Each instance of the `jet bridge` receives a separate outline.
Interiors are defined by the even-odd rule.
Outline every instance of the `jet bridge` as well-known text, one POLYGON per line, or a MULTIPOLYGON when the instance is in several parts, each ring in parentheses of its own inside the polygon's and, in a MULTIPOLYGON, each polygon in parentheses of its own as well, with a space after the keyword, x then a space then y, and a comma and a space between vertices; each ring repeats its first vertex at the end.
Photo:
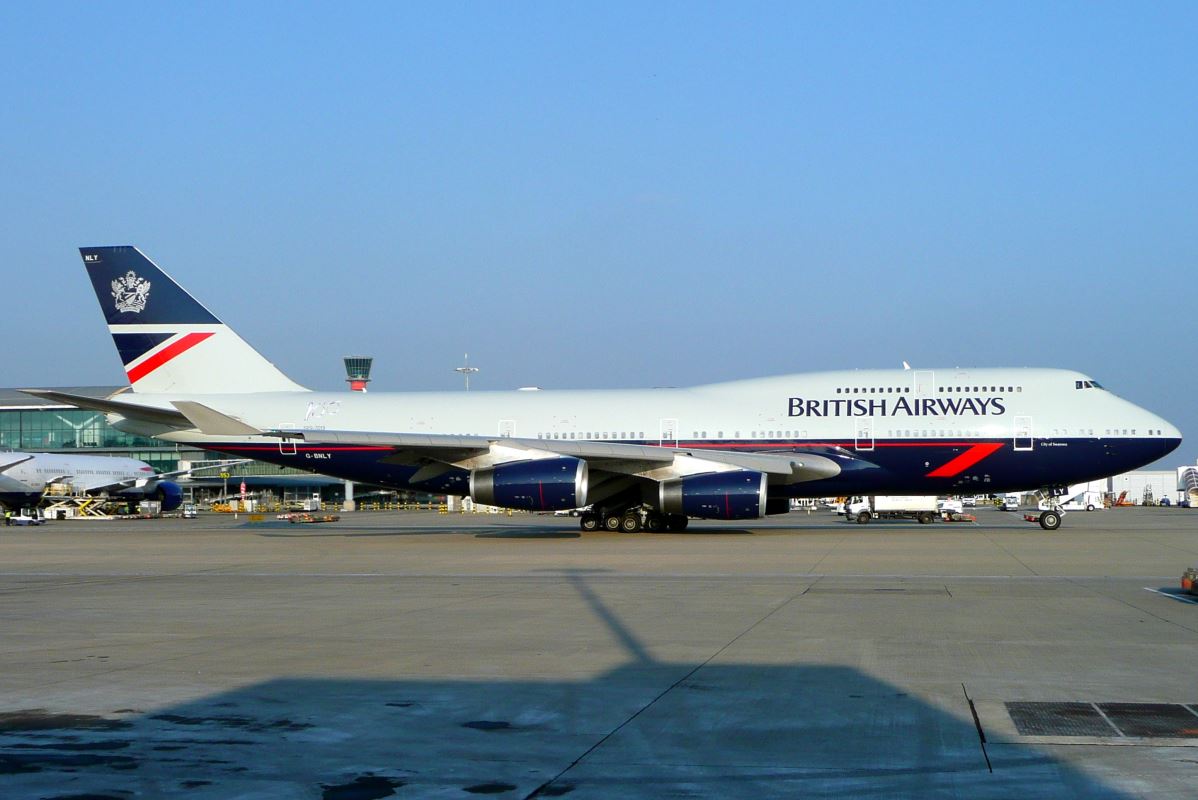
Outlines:
POLYGON ((1186 499, 1188 499, 1192 507, 1198 507, 1198 468, 1192 467, 1188 467, 1180 470, 1179 481, 1179 488, 1186 493, 1186 499))

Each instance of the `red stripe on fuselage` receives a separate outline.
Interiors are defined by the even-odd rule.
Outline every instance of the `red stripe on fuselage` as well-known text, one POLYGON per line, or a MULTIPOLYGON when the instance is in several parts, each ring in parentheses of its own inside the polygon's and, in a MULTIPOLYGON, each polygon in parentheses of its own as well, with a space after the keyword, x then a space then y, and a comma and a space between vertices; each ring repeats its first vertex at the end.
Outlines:
POLYGON ((127 371, 127 376, 131 383, 136 382, 150 373, 213 335, 214 332, 195 332, 187 334, 127 371))
POLYGON ((926 477, 954 477, 984 459, 1003 447, 1003 443, 991 443, 977 443, 971 447, 932 472, 928 473, 926 477))

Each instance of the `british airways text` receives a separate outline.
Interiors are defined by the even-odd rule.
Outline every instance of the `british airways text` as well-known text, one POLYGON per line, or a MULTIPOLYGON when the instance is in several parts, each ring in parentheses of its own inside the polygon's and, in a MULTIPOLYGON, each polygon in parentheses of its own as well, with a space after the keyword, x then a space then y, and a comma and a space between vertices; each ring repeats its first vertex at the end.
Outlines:
POLYGON ((1003 397, 935 398, 892 398, 869 399, 862 398, 818 400, 792 396, 789 400, 788 417, 889 417, 904 416, 917 417, 966 415, 981 416, 995 416, 1005 414, 1006 410, 1003 397))

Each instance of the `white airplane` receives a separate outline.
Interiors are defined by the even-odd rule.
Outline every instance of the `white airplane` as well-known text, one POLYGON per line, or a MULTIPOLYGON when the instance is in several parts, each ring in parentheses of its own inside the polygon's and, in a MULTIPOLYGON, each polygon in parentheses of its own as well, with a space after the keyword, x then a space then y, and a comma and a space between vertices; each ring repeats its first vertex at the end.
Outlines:
POLYGON ((4 452, 0 454, 0 504, 11 509, 37 506, 50 484, 66 483, 79 492, 85 494, 106 493, 111 496, 131 500, 159 500, 166 512, 181 505, 183 494, 178 484, 166 479, 181 473, 159 474, 149 465, 139 460, 125 457, 75 454, 4 452))
MULTIPOLYGON (((387 487, 469 496, 479 503, 528 510, 588 509, 580 518, 583 530, 681 530, 689 518, 750 519, 787 511, 790 498, 847 495, 954 495, 1042 489, 1049 495, 1063 487, 1116 474, 1156 461, 1180 445, 1179 430, 1157 415, 1116 396, 1083 373, 1054 369, 912 369, 804 373, 676 389, 422 393, 315 393, 291 381, 133 246, 80 249, 133 390, 99 400, 51 390, 27 390, 32 394, 107 413, 108 422, 120 430, 387 487)), ((1062 511, 1053 506, 1038 518, 1045 529, 1059 527, 1062 511)))

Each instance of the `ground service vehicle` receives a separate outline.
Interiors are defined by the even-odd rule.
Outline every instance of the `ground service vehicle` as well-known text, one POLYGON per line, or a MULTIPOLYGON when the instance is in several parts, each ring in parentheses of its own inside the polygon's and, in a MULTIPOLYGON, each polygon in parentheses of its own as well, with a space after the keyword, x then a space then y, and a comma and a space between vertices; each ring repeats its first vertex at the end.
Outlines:
POLYGON ((850 498, 846 503, 846 520, 866 525, 871 519, 916 519, 922 524, 931 523, 936 518, 938 511, 938 497, 934 496, 858 496, 850 498))

